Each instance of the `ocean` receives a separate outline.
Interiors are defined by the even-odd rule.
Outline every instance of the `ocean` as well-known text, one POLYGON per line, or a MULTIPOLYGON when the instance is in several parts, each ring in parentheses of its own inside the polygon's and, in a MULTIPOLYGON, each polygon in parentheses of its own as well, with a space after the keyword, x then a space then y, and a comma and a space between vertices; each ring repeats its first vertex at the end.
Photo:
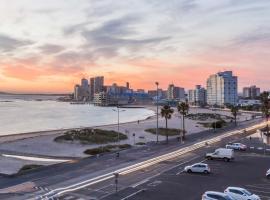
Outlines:
MULTIPOLYGON (((117 124, 117 112, 113 111, 114 107, 99 107, 87 104, 71 104, 68 102, 56 102, 57 96, 31 95, 0 95, 0 135, 7 135, 32 132, 72 128, 79 128, 113 124, 117 124)), ((120 123, 130 122, 139 120, 143 120, 155 114, 154 111, 142 108, 122 108, 120 114, 120 123)))

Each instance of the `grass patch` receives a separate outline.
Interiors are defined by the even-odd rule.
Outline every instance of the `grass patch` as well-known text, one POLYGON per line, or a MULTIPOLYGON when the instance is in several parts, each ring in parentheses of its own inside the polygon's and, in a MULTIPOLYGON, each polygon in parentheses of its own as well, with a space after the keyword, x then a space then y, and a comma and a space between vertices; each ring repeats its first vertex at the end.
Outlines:
POLYGON ((198 113, 194 114, 188 114, 187 117, 189 119, 199 121, 206 121, 210 119, 219 120, 230 120, 234 118, 231 117, 226 115, 222 115, 217 113, 216 114, 212 113, 198 113))
MULTIPOLYGON (((169 129, 163 128, 159 128, 158 131, 159 135, 166 136, 168 133, 168 136, 176 136, 180 134, 180 131, 183 131, 179 129, 167 128, 169 129)), ((147 129, 144 131, 154 134, 156 134, 156 128, 149 128, 151 129, 147 129)))
POLYGON ((42 167, 42 165, 37 165, 33 164, 31 165, 25 165, 17 172, 20 173, 27 172, 28 171, 42 167))
POLYGON ((143 142, 140 142, 136 143, 136 145, 145 145, 147 143, 143 142))
POLYGON ((120 145, 108 145, 101 147, 90 149, 85 150, 84 153, 90 155, 95 155, 105 153, 111 152, 119 150, 122 150, 126 149, 131 148, 131 145, 127 144, 124 144, 120 145))
MULTIPOLYGON (((112 142, 117 142, 118 140, 118 132, 111 130, 91 129, 82 129, 78 130, 71 130, 64 133, 64 135, 59 136, 54 139, 55 142, 79 142, 83 144, 102 144, 112 142)), ((120 140, 124 140, 127 139, 127 136, 121 133, 119 133, 119 138, 120 140)))

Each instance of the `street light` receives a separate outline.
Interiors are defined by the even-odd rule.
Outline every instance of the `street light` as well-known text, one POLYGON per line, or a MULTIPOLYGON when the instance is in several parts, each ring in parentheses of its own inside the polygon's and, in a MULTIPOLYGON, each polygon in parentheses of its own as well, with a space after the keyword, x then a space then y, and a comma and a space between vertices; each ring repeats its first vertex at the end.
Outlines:
POLYGON ((127 110, 121 110, 120 111, 119 106, 117 106, 117 109, 111 109, 116 112, 117 112, 118 120, 118 143, 120 143, 120 122, 119 117, 120 119, 119 115, 121 115, 118 113, 123 112, 127 110))
POLYGON ((158 96, 158 90, 159 82, 155 82, 157 89, 156 101, 157 109, 156 107, 157 111, 157 112, 156 116, 157 118, 156 125, 156 142, 158 143, 159 142, 158 133, 158 126, 159 128, 158 124, 159 126, 158 121, 159 114, 158 103, 158 98, 159 94, 158 96))

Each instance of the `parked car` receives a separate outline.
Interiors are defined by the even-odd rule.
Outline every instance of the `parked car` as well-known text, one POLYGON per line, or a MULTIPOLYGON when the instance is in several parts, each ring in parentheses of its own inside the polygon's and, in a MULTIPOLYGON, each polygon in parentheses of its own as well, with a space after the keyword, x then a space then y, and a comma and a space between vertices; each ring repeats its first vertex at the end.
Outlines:
POLYGON ((239 143, 230 143, 226 145, 226 148, 229 149, 240 150, 245 151, 247 148, 247 146, 243 144, 239 143))
POLYGON ((266 177, 270 179, 270 168, 266 173, 266 177))
POLYGON ((192 173, 192 172, 199 173, 203 173, 208 174, 210 173, 210 169, 208 165, 208 164, 201 163, 198 163, 194 164, 190 166, 186 166, 184 169, 185 172, 192 173))
POLYGON ((212 191, 209 191, 205 192, 202 196, 202 200, 237 200, 235 199, 234 199, 228 195, 224 193, 212 191))
POLYGON ((254 194, 253 194, 245 189, 244 188, 236 187, 229 187, 223 192, 225 193, 232 197, 233 198, 239 200, 260 200, 260 197, 254 194))
POLYGON ((206 154, 206 158, 210 160, 215 159, 222 159, 228 162, 229 162, 229 161, 234 159, 234 151, 233 149, 220 148, 216 149, 213 153, 208 153, 206 154))

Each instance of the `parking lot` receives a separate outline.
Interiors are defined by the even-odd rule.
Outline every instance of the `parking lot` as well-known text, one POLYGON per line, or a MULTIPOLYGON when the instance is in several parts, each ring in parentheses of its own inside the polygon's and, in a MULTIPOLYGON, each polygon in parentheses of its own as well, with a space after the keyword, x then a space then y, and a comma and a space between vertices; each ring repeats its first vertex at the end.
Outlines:
MULTIPOLYGON (((233 186, 246 188, 247 190, 260 196, 262 200, 270 200, 270 180, 265 178, 265 173, 270 167, 270 158, 269 151, 266 151, 270 146, 265 146, 258 140, 253 137, 250 141, 249 137, 239 140, 248 146, 247 151, 243 152, 235 151, 235 160, 231 162, 218 161, 214 160, 206 160, 203 155, 206 149, 197 152, 198 158, 168 171, 134 188, 129 187, 121 192, 118 197, 117 196, 111 196, 106 199, 120 199, 124 200, 128 199, 137 200, 149 200, 153 199, 158 200, 172 200, 177 199, 196 200, 201 199, 202 194, 206 191, 218 191, 222 192, 229 186, 233 186), (211 167, 211 172, 209 175, 205 174, 189 173, 184 172, 184 167, 195 163, 198 162, 202 162, 207 164, 211 167)), ((222 147, 217 145, 208 148, 208 152, 212 152, 215 148, 222 147)))

